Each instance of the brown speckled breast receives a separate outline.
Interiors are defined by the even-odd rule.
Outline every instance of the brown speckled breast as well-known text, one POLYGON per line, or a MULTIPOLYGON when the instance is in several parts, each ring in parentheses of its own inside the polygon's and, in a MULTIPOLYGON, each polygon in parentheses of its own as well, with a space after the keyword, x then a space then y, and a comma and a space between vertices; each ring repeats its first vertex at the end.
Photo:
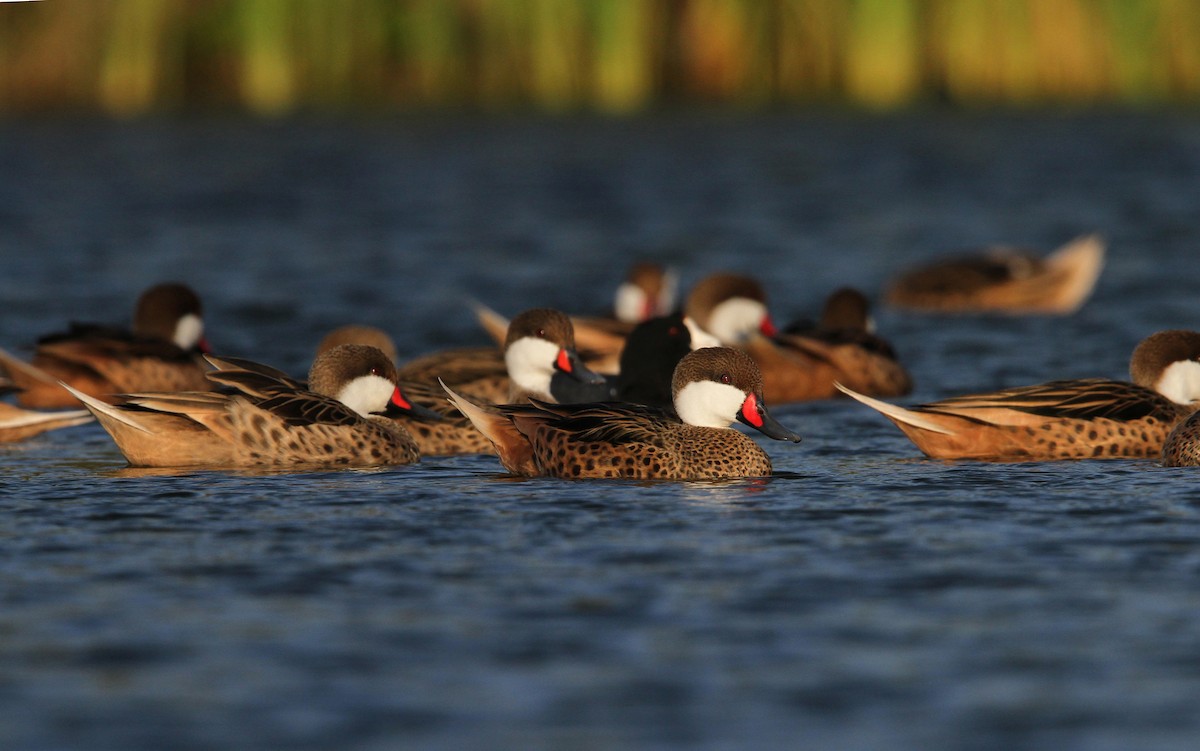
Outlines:
POLYGON ((1164 466, 1172 467, 1193 466, 1200 466, 1200 412, 1196 412, 1175 427, 1165 439, 1161 453, 1161 460, 1164 466))
POLYGON ((618 445, 580 440, 550 426, 541 426, 532 437, 536 461, 546 475, 563 478, 611 478, 688 480, 770 476, 772 468, 769 457, 754 441, 736 430, 681 425, 649 441, 637 441, 618 445))

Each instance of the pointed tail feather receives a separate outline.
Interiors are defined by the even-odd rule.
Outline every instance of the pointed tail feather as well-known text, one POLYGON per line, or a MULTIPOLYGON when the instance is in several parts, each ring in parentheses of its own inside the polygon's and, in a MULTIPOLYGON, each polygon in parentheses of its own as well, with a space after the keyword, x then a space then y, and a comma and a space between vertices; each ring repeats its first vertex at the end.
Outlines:
POLYGON ((531 443, 517 428, 511 419, 489 405, 481 404, 455 392, 439 379, 439 382, 448 395, 450 400, 495 447, 503 466, 512 473, 528 476, 534 476, 538 474, 531 443))
POLYGON ((128 411, 122 410, 110 404, 78 390, 60 381, 59 384, 83 403, 96 417, 103 424, 108 420, 114 421, 142 432, 151 433, 150 429, 138 422, 128 411))
POLYGON ((920 429, 945 435, 954 435, 953 431, 924 416, 920 413, 861 394, 836 382, 833 385, 840 391, 850 397, 879 412, 893 421, 915 427, 920 429))
POLYGON ((1056 295, 1059 308, 1064 312, 1070 312, 1080 308, 1092 291, 1104 266, 1105 250, 1105 243, 1099 235, 1093 234, 1077 238, 1058 249, 1046 258, 1047 265, 1057 271, 1066 281, 1056 295))
POLYGON ((0 428, 7 429, 20 428, 49 423, 61 423, 61 428, 90 422, 93 418, 90 412, 83 410, 49 411, 45 412, 13 409, 12 414, 6 414, 0 418, 0 428))
POLYGON ((21 376, 50 384, 58 383, 57 379, 39 368, 18 358, 5 350, 0 349, 0 367, 7 371, 13 381, 17 386, 21 376))
POLYGON ((509 320, 491 308, 478 301, 473 301, 471 305, 481 326, 502 347, 507 337, 509 320))

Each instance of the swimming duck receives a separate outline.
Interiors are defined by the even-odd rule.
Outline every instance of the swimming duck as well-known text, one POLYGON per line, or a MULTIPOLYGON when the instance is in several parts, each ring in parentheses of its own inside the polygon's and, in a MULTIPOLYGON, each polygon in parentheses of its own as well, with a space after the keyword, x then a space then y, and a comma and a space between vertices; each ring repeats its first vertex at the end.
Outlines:
POLYGON ((1015 314, 1068 314, 1080 308, 1091 293, 1104 265, 1105 245, 1099 235, 1087 235, 1075 239, 1043 259, 1024 249, 997 247, 983 253, 931 263, 903 274, 891 283, 886 292, 886 301, 896 307, 939 312, 997 312, 1015 314))
MULTIPOLYGON (((612 317, 570 315, 578 352, 589 369, 607 375, 615 375, 619 370, 619 358, 625 339, 636 325, 651 318, 666 315, 674 309, 678 278, 674 270, 654 262, 637 262, 631 266, 624 280, 616 289, 612 317)), ((481 302, 473 305, 480 326, 500 345, 505 341, 509 320, 481 302)))
POLYGON ((93 418, 87 410, 36 411, 22 409, 7 403, 0 402, 0 444, 20 441, 47 431, 91 422, 93 418))
POLYGON ((506 328, 503 351, 492 348, 460 348, 433 353, 401 365, 398 372, 402 382, 428 383, 433 387, 440 380, 467 394, 492 402, 516 402, 531 396, 547 401, 558 401, 553 386, 555 374, 587 384, 600 384, 602 377, 585 366, 575 348, 574 332, 568 316, 551 308, 533 308, 520 313, 506 328))
POLYGON ((715 337, 702 330, 681 312, 653 318, 636 325, 626 339, 621 351, 619 372, 615 375, 606 376, 601 384, 584 384, 572 381, 556 373, 551 381, 557 403, 578 403, 608 401, 630 402, 672 409, 672 379, 674 370, 680 359, 692 350, 719 345, 715 337))
POLYGON ((516 475, 573 478, 615 478, 688 480, 768 476, 772 470, 770 458, 750 437, 730 427, 735 418, 774 439, 800 442, 800 436, 784 427, 768 414, 763 400, 761 376, 751 357, 736 349, 717 347, 699 349, 683 357, 674 371, 672 390, 676 415, 641 405, 613 403, 555 405, 535 400, 526 404, 486 405, 446 389, 453 401, 496 446, 503 466, 516 475))
POLYGON ((982 394, 956 397, 907 409, 877 400, 838 385, 843 392, 883 414, 903 431, 923 453, 933 458, 1005 461, 1029 461, 1066 459, 1158 457, 1171 430, 1200 407, 1200 332, 1173 330, 1158 332, 1144 339, 1132 352, 1130 371, 1132 382, 1097 379, 1062 380, 982 394))
MULTIPOLYGON (((495 453, 492 444, 455 408, 449 403, 441 389, 422 382, 400 380, 398 386, 414 407, 411 411, 394 411, 387 416, 408 431, 417 445, 422 457, 464 454, 495 453)), ((398 358, 393 338, 381 329, 372 326, 352 324, 340 327, 327 334, 317 346, 317 356, 341 344, 357 344, 376 347, 394 362, 398 358)))
POLYGON ((623 282, 618 285, 615 295, 613 313, 615 319, 631 326, 653 318, 668 315, 675 307, 678 285, 678 275, 674 270, 656 262, 638 261, 631 266, 623 282))
POLYGON ((876 334, 868 300, 859 290, 841 287, 827 298, 819 322, 808 325, 793 323, 769 342, 762 337, 751 336, 744 345, 763 369, 766 392, 779 401, 799 401, 831 398, 839 395, 833 383, 839 382, 858 391, 875 396, 901 396, 912 390, 911 377, 888 341, 876 334))
POLYGON ((198 356, 208 349, 203 333, 202 307, 198 296, 184 284, 168 283, 153 286, 140 296, 135 309, 132 330, 92 324, 72 324, 68 331, 39 338, 32 360, 28 363, 0 349, 0 363, 18 391, 17 402, 27 408, 51 408, 78 406, 79 401, 58 384, 62 381, 85 393, 103 398, 112 394, 135 391, 209 390, 213 386, 205 377, 206 366, 198 356))
POLYGON ((706 276, 692 288, 685 302, 684 311, 700 328, 710 333, 726 346, 738 346, 753 332, 757 332, 768 338, 776 336, 777 329, 768 309, 766 291, 757 280, 748 276, 725 272, 718 272, 706 276))
POLYGON ((778 333, 768 311, 765 292, 756 279, 735 274, 722 273, 709 276, 694 288, 684 309, 704 329, 715 335, 725 345, 743 348, 754 358, 762 373, 765 394, 774 404, 836 397, 835 382, 849 383, 866 393, 878 396, 899 396, 912 390, 911 378, 896 356, 890 344, 874 333, 865 296, 853 290, 836 290, 827 301, 823 317, 829 325, 793 326, 791 332, 778 333))
POLYGON ((108 431, 132 467, 344 466, 380 466, 417 462, 419 451, 410 434, 388 417, 418 411, 396 384, 394 364, 379 349, 357 345, 341 345, 320 355, 313 363, 306 384, 270 367, 231 358, 209 358, 216 370, 207 374, 212 383, 231 388, 232 393, 204 392, 149 393, 125 395, 119 405, 112 405, 68 386, 108 431))

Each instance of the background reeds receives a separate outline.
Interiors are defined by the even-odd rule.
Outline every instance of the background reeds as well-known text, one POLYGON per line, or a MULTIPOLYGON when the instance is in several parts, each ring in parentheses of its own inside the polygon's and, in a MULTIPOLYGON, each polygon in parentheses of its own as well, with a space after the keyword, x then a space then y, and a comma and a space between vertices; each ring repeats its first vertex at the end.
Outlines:
POLYGON ((931 100, 967 105, 1060 103, 1163 104, 1196 101, 1200 93, 1200 3, 1193 0, 48 0, 0 4, 0 111, 100 111, 120 115, 195 108, 245 109, 265 115, 300 110, 424 108, 628 112, 651 106, 689 103, 757 107, 821 101, 884 108, 931 100))

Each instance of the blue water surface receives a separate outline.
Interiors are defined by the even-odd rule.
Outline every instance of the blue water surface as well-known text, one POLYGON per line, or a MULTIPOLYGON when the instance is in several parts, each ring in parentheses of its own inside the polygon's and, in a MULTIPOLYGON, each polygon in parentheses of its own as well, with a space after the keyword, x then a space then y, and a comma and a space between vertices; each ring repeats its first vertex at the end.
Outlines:
MULTIPOLYGON (((95 424, 0 448, 0 749, 824 749, 1196 749, 1200 734, 1200 475, 1146 461, 1004 464, 927 461, 891 424, 856 403, 833 402, 773 406, 773 414, 806 437, 800 446, 760 439, 777 465, 773 479, 711 483, 572 482, 507 478, 493 457, 454 457, 391 470, 292 473, 134 472, 95 424)), ((534 119, 11 121, 0 124, 0 346, 19 353, 69 320, 125 321, 138 291, 163 279, 187 280, 205 299, 209 338, 216 350, 303 373, 322 334, 350 321, 385 327, 405 355, 486 341, 467 304, 478 299, 509 315, 539 304, 582 313, 603 311, 629 262, 651 257, 677 266, 685 288, 708 272, 730 268, 764 280, 777 320, 814 315, 827 292, 850 283, 875 296, 899 269, 961 249, 999 241, 1048 250, 1082 232, 1102 232, 1109 244, 1109 263, 1090 303, 1071 317, 947 318, 879 309, 877 321, 915 377, 914 401, 1066 377, 1125 377, 1133 345, 1159 328, 1200 328, 1200 119, 1189 113, 1102 113, 964 114, 667 115, 626 120, 534 119)))

